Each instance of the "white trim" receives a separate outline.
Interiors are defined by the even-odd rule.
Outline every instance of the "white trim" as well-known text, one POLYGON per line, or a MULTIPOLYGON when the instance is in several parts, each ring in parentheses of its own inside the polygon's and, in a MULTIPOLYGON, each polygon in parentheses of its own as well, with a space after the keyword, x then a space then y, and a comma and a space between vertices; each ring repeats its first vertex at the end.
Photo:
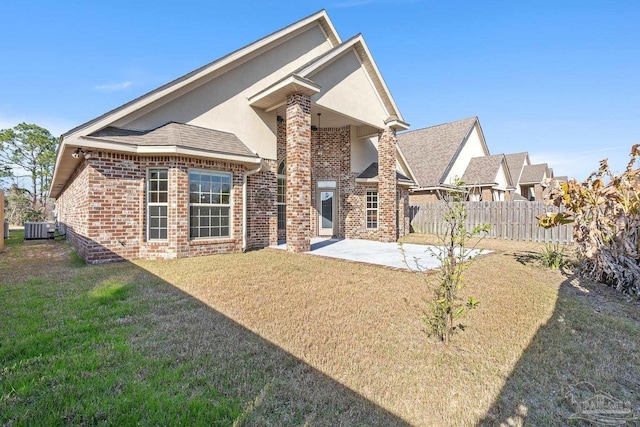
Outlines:
POLYGON ((210 241, 213 245, 216 241, 233 239, 234 233, 233 221, 234 213, 234 200, 233 193, 234 189, 233 172, 220 170, 197 168, 188 168, 187 173, 188 190, 187 193, 188 201, 187 205, 188 211, 188 241, 191 242, 195 241, 199 242, 206 241, 210 241), (229 232, 229 236, 212 236, 191 238, 191 215, 190 211, 192 204, 190 200, 190 183, 190 172, 196 172, 208 174, 215 174, 228 175, 230 178, 230 182, 229 201, 228 205, 220 203, 214 204, 196 204, 196 206, 213 207, 229 207, 229 225, 228 223, 229 232))
MULTIPOLYGON (((320 92, 321 86, 309 80, 297 75, 291 75, 285 79, 259 92, 248 98, 249 104, 253 106, 262 100, 276 93, 281 90, 286 89, 290 84, 292 87, 291 93, 299 92, 311 96, 320 92), (306 90, 299 90, 299 87, 306 90)), ((267 108, 273 109, 273 105, 267 108)))
POLYGON ((411 176, 411 178, 415 184, 419 184, 415 177, 415 175, 405 157, 399 145, 397 143, 396 145, 396 153, 399 154, 404 165, 408 170, 408 171, 411 176))
POLYGON ((170 195, 169 191, 170 169, 168 166, 159 167, 161 166, 155 166, 153 167, 146 167, 145 176, 145 220, 146 224, 145 243, 154 242, 167 242, 169 239, 169 199, 170 195), (150 223, 149 218, 150 214, 149 209, 150 206, 166 206, 167 210, 167 237, 164 239, 150 239, 149 232, 150 223), (167 170, 167 202, 163 203, 159 202, 154 202, 152 205, 149 199, 150 190, 149 186, 150 184, 149 173, 151 169, 156 170, 167 170))
POLYGON ((317 188, 320 189, 336 189, 337 187, 337 182, 334 180, 318 180, 317 183, 317 188))
POLYGON ((377 230, 380 224, 379 205, 380 202, 379 197, 379 191, 376 187, 376 189, 369 189, 365 190, 365 230, 377 230), (368 227, 368 212, 375 210, 376 214, 376 227, 368 227), (367 203, 368 205, 368 194, 371 192, 375 192, 376 196, 375 204, 376 202, 376 208, 368 208, 367 203))

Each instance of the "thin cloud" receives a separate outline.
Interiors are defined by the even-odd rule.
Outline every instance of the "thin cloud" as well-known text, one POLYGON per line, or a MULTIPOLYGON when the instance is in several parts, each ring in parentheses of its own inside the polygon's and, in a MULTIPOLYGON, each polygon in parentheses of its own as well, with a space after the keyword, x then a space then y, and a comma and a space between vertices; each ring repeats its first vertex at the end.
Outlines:
POLYGON ((124 90, 131 86, 133 82, 129 81, 125 81, 125 82, 110 84, 100 85, 95 86, 94 89, 98 91, 105 92, 112 92, 124 90))

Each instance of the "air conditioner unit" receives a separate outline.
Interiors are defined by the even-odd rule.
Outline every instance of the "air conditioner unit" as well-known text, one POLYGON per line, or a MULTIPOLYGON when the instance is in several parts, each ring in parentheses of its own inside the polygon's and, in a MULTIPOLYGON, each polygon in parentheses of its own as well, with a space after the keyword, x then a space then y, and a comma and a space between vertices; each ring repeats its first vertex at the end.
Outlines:
POLYGON ((51 223, 25 222, 24 225, 24 240, 43 239, 48 239, 54 237, 55 225, 51 223))

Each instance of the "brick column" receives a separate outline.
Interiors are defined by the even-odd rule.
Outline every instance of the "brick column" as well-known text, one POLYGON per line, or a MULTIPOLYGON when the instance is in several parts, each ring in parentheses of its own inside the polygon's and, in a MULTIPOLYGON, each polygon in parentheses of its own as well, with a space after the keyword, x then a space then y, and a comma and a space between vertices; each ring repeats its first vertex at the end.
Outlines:
POLYGON ((395 242, 397 238, 396 215, 397 217, 396 206, 397 202, 396 197, 396 146, 397 142, 395 129, 388 127, 379 133, 378 148, 378 200, 380 240, 386 242, 395 242))
POLYGON ((286 232, 287 250, 291 252, 304 252, 310 250, 310 239, 311 233, 310 224, 311 198, 311 130, 310 97, 300 94, 294 94, 287 100, 286 119, 286 167, 287 171, 286 192, 286 232))

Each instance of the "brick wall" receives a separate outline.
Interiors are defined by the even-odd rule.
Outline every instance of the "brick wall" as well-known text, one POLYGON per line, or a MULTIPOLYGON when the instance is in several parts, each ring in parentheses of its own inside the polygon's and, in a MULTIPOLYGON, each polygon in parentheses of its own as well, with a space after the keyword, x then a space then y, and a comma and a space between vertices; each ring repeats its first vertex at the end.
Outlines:
POLYGON ((379 216, 380 240, 390 242, 396 241, 397 236, 396 211, 396 201, 397 197, 396 192, 397 183, 396 174, 396 147, 397 143, 395 130, 387 127, 379 134, 378 149, 378 196, 379 216))
POLYGON ((277 195, 277 171, 278 163, 274 160, 263 160, 263 170, 256 174, 248 176, 247 184, 247 244, 248 248, 260 248, 277 244, 278 239, 277 220, 277 209, 276 205, 277 195))
POLYGON ((341 128, 322 128, 312 132, 312 183, 311 226, 313 236, 317 235, 319 214, 317 197, 318 189, 318 181, 336 181, 335 198, 336 207, 334 222, 334 234, 339 237, 345 237, 344 219, 346 211, 343 194, 349 189, 350 171, 350 127, 341 128))
POLYGON ((435 202, 439 200, 439 198, 436 191, 431 190, 429 191, 422 191, 409 194, 409 203, 412 205, 417 205, 427 203, 435 202))
POLYGON ((82 257, 89 263, 99 263, 123 259, 184 257, 240 251, 242 243, 242 178, 245 168, 238 165, 208 160, 177 157, 146 157, 104 152, 94 152, 92 158, 82 163, 56 202, 60 222, 66 226, 68 239, 82 257), (189 240, 189 184, 188 173, 191 168, 232 173, 230 238, 189 240), (168 239, 164 241, 146 241, 146 170, 150 167, 167 167, 169 172, 168 215, 168 239))
POLYGON ((311 139, 310 100, 308 96, 294 93, 287 101, 286 116, 286 137, 287 179, 286 193, 287 209, 287 223, 286 227, 287 243, 287 250, 293 252, 302 252, 310 250, 311 225, 310 221, 311 193, 311 139))

